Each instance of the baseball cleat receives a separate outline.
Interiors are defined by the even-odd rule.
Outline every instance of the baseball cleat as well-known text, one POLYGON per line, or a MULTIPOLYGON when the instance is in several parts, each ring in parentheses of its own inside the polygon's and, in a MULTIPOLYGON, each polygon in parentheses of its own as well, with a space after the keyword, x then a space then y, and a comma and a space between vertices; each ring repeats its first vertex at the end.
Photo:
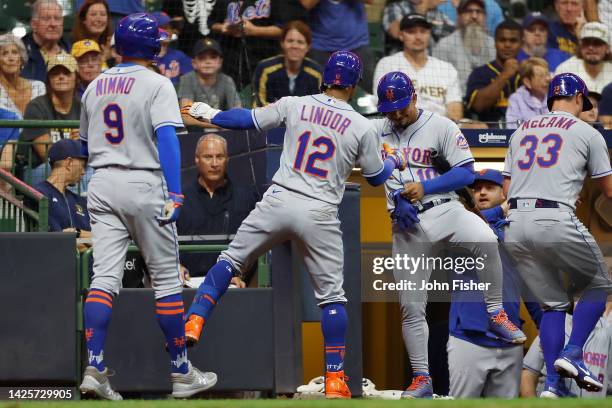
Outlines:
POLYGON ((97 398, 116 401, 118 400, 122 400, 122 396, 118 393, 114 391, 111 387, 108 377, 114 374, 107 368, 101 372, 95 367, 91 366, 85 368, 83 380, 79 388, 82 394, 90 395, 97 398))
POLYGON ((545 384, 544 388, 540 395, 540 398, 552 399, 563 398, 574 398, 577 396, 568 390, 563 379, 558 377, 556 377, 551 379, 547 378, 545 384))
POLYGON ((503 309, 500 309, 490 314, 489 329, 490 331, 501 339, 507 342, 517 344, 523 344, 526 340, 526 336, 516 325, 509 320, 507 314, 503 309))
POLYGON ((185 325, 185 335, 187 342, 188 347, 196 345, 199 341, 203 328, 205 321, 205 319, 198 315, 192 314, 189 318, 185 325))
POLYGON ((583 352, 580 347, 567 345, 562 351, 558 358, 554 361, 554 366, 557 372, 563 377, 573 378, 575 380, 579 387, 591 392, 600 392, 604 385, 596 378, 584 364, 583 357, 582 358, 583 352))
POLYGON ((416 375, 412 380, 412 382, 405 391, 403 391, 401 395, 401 399, 427 398, 433 398, 433 388, 431 378, 429 375, 416 375))
POLYGON ((325 379, 325 399, 351 399, 351 393, 347 384, 346 383, 347 378, 344 374, 344 370, 336 372, 326 372, 325 379))
POLYGON ((217 374, 210 372, 203 372, 192 366, 191 362, 188 362, 188 371, 186 374, 178 373, 172 373, 171 375, 172 389, 173 387, 172 396, 175 398, 187 398, 211 388, 217 383, 217 374))

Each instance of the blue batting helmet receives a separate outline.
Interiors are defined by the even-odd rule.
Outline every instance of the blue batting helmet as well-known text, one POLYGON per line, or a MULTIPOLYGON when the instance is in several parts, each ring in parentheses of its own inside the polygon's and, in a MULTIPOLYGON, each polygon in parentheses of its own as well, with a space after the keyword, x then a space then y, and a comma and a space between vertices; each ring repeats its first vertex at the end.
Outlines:
POLYGON ((329 58, 324 70, 323 77, 323 85, 328 86, 335 85, 343 87, 349 87, 357 85, 362 76, 362 67, 363 67, 360 57, 349 51, 336 51, 329 58))
POLYGON ((414 87, 409 77, 403 72, 396 71, 385 74, 380 80, 377 88, 378 102, 378 112, 385 113, 402 109, 411 103, 414 97, 415 93, 414 87))
POLYGON ((583 95, 583 107, 582 111, 588 111, 594 108, 588 97, 588 90, 586 84, 578 75, 571 73, 562 73, 555 76, 551 81, 549 85, 548 97, 547 101, 548 109, 552 111, 552 104, 555 98, 560 97, 566 97, 575 95, 579 93, 583 95))
POLYGON ((154 60, 161 48, 160 40, 163 40, 167 35, 159 30, 157 19, 146 13, 135 13, 122 18, 116 27, 114 36, 116 50, 119 55, 124 56, 149 60, 154 60))

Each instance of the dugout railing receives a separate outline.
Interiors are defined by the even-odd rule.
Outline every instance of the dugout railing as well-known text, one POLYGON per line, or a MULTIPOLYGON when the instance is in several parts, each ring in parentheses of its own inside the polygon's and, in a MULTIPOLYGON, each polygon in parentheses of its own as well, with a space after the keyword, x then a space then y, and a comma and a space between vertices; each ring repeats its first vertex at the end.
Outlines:
POLYGON ((48 230, 48 201, 46 197, 30 186, 15 177, 7 171, 0 168, 0 232, 27 232, 38 231, 42 232, 48 230), (25 200, 29 200, 37 204, 37 209, 29 208, 25 200))

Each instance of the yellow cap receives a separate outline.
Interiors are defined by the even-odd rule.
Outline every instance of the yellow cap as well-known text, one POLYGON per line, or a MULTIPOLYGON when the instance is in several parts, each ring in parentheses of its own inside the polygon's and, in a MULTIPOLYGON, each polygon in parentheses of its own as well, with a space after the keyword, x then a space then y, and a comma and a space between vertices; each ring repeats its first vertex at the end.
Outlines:
POLYGON ((99 44, 93 40, 85 39, 74 43, 71 50, 71 55, 75 57, 75 58, 79 58, 85 54, 89 52, 95 52, 102 53, 99 44))
POLYGON ((67 53, 61 52, 49 58, 47 65, 47 73, 52 69, 57 66, 63 66, 71 72, 77 72, 77 63, 74 57, 67 53))

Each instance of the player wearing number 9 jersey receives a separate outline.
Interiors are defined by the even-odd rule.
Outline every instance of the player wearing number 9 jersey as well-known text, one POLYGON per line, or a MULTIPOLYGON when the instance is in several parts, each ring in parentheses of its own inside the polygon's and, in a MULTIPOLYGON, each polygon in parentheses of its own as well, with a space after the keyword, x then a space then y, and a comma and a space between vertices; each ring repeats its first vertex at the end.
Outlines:
POLYGON ((378 137, 370 122, 352 109, 347 102, 354 93, 362 71, 362 65, 358 55, 345 51, 338 51, 331 56, 325 68, 323 79, 325 90, 322 94, 300 97, 284 97, 274 104, 252 110, 238 109, 222 112, 215 110, 204 104, 184 108, 184 112, 221 127, 238 129, 253 128, 264 130, 285 124, 286 128, 280 166, 262 200, 242 223, 228 249, 221 254, 217 264, 210 269, 191 306, 185 334, 192 342, 197 342, 204 324, 218 300, 226 290, 234 273, 242 273, 263 253, 279 242, 293 240, 297 245, 313 284, 315 296, 322 311, 321 322, 325 346, 326 378, 325 392, 327 398, 350 398, 350 393, 344 378, 345 333, 347 322, 343 284, 343 246, 337 207, 343 196, 345 183, 357 161, 367 181, 375 185, 382 184, 396 167, 403 167, 402 161, 395 155, 382 162, 378 137))
POLYGON ((178 266, 178 249, 174 224, 182 203, 180 176, 180 150, 175 128, 183 126, 175 91, 170 81, 150 69, 151 62, 159 52, 161 36, 156 20, 146 14, 134 14, 121 19, 115 32, 116 47, 124 62, 98 76, 87 88, 82 98, 80 137, 89 155, 89 165, 95 169, 88 191, 88 209, 90 214, 94 255, 93 277, 84 309, 88 362, 80 388, 81 392, 112 400, 122 399, 110 386, 103 350, 114 298, 120 290, 126 252, 131 239, 138 245, 150 272, 155 292, 157 318, 167 341, 171 362, 173 396, 183 398, 212 387, 216 382, 216 374, 200 372, 188 362, 184 333, 182 287, 178 266))
POLYGON ((511 136, 504 169, 505 185, 510 207, 505 235, 508 249, 516 261, 518 271, 544 308, 540 326, 540 339, 546 364, 547 376, 543 396, 556 397, 568 396, 560 376, 574 378, 579 386, 590 391, 599 391, 603 385, 585 366, 582 357, 584 344, 604 310, 606 299, 612 287, 603 256, 593 237, 573 212, 585 177, 589 175, 598 182, 605 197, 612 198, 612 172, 607 147, 602 135, 577 117, 580 112, 592 109, 585 82, 575 74, 565 73, 553 78, 549 86, 548 106, 552 113, 537 116, 523 123, 511 136), (574 322, 568 344, 563 346, 565 314, 569 307, 568 293, 582 295, 574 310, 574 322), (567 273, 567 279, 561 279, 560 272, 567 273))

